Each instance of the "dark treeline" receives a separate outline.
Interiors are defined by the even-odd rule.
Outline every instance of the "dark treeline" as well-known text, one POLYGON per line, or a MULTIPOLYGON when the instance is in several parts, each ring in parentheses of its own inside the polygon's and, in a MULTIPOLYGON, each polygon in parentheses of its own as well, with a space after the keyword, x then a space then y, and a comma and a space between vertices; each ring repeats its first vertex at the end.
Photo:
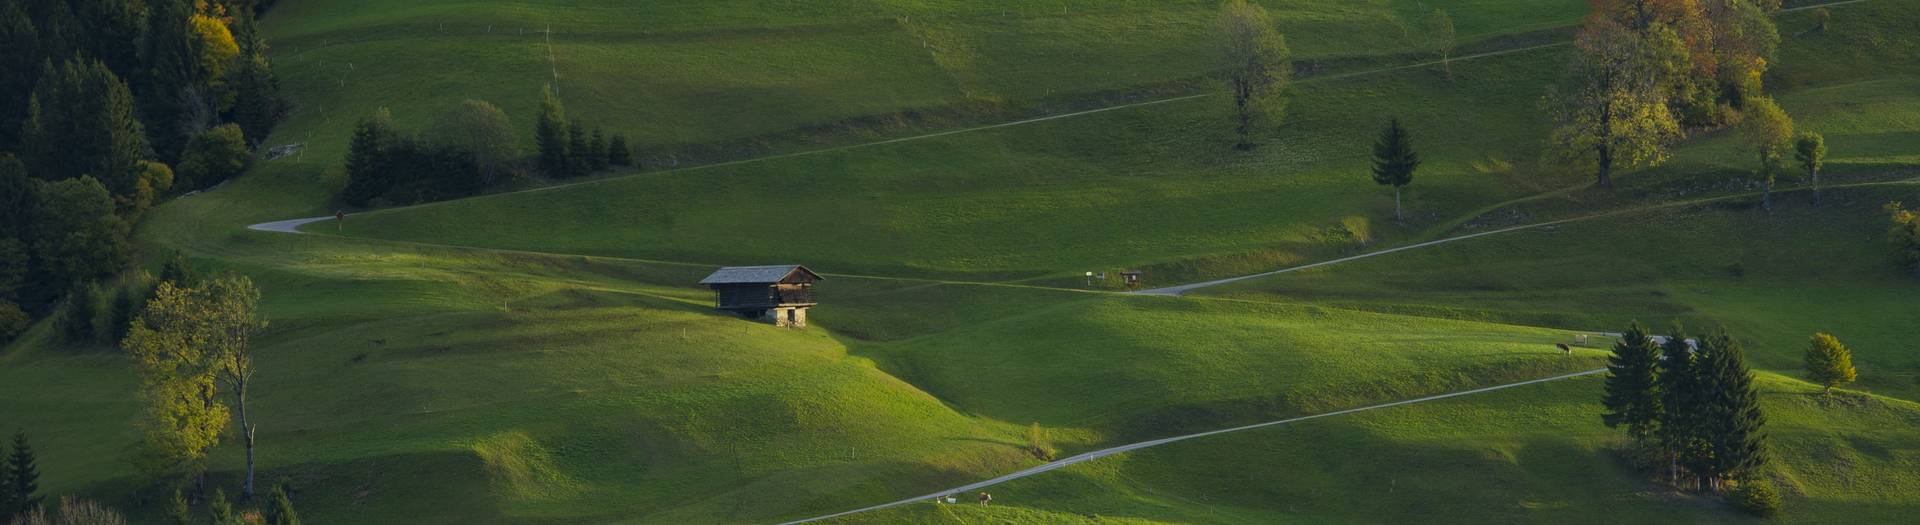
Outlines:
POLYGON ((501 183, 527 176, 531 159, 534 169, 550 178, 581 177, 616 166, 633 166, 633 154, 624 135, 609 135, 597 128, 589 131, 580 120, 566 121, 562 104, 549 89, 543 93, 542 107, 535 126, 536 158, 523 159, 509 118, 495 106, 483 101, 469 100, 438 117, 426 131, 417 133, 395 128, 390 112, 384 107, 356 124, 345 162, 348 183, 339 196, 341 201, 352 206, 402 205, 471 195, 501 183))
POLYGON ((0 0, 0 109, 0 343, 17 335, 32 318, 47 315, 73 290, 90 289, 96 281, 119 270, 131 257, 127 235, 144 212, 167 195, 209 187, 243 172, 252 159, 250 151, 288 111, 266 56, 268 49, 255 27, 255 13, 267 3, 261 0, 0 0))

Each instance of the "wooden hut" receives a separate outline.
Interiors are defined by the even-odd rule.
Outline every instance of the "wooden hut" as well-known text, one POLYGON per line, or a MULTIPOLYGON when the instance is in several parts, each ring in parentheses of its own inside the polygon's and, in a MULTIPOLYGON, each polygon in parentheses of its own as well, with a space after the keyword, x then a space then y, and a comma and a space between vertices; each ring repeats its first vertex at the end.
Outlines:
POLYGON ((735 312, 748 319, 759 319, 784 327, 806 327, 806 311, 816 303, 810 287, 822 277, 801 265, 773 265, 764 266, 724 267, 698 282, 716 291, 717 309, 735 312))

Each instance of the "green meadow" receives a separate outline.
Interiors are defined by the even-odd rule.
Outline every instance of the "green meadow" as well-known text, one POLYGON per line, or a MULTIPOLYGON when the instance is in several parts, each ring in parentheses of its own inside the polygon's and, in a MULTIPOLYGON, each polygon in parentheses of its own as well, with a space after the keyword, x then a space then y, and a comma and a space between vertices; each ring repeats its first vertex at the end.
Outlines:
MULTIPOLYGON (((1585 333, 1680 320, 1697 334, 1723 325, 1746 342, 1758 372, 1789 522, 1895 522, 1920 509, 1919 281, 1897 274, 1883 249, 1884 201, 1919 202, 1920 139, 1920 11, 1912 0, 1879 0, 1834 7, 1831 31, 1814 33, 1805 11, 1781 14, 1782 51, 1768 82, 1802 128, 1824 132, 1833 151, 1819 202, 1797 177, 1784 177, 1773 214, 1759 210, 1749 159, 1730 132, 1704 133, 1677 147, 1671 164, 1622 175, 1615 193, 1585 188, 1589 176, 1539 160, 1547 124, 1536 101, 1566 68, 1566 36, 1588 9, 1585 1, 1265 1, 1301 64, 1285 122, 1250 153, 1231 150, 1228 106, 1211 79, 1215 1, 476 1, 281 0, 261 21, 294 113, 267 142, 307 146, 216 189, 156 207, 137 233, 148 267, 175 249, 203 268, 243 272, 261 285, 266 317, 253 396, 262 480, 290 482, 308 523, 766 523, 815 516, 924 494, 1044 464, 1026 448, 1034 427, 1064 456, 1138 441, 1591 370, 1604 365, 1606 337, 1564 356, 1553 345, 1585 333), (403 126, 419 126, 464 99, 488 99, 509 113, 527 145, 541 85, 556 80, 570 116, 635 137, 644 167, 567 185, 529 178, 496 195, 356 213, 294 235, 246 230, 247 224, 332 213, 353 121, 386 106, 403 126), (718 265, 794 263, 826 273, 808 330, 773 328, 714 311, 698 280, 718 265), (1082 273, 1144 267, 1152 286, 1239 275, 1497 227, 1606 214, 1553 227, 1493 235, 1167 297, 1127 295, 1082 273), (1391 193, 1367 179, 1368 144, 1389 117, 1411 128, 1427 164, 1408 191, 1408 221, 1391 221, 1391 193), (1825 399, 1798 372, 1801 345, 1818 329, 1853 345, 1862 380, 1825 399), (1449 82, 1421 48, 1423 18, 1437 5, 1453 13, 1464 54, 1449 82), (1192 97, 1009 126, 985 126, 1178 97, 1192 97)), ((1085 463, 993 488, 995 506, 916 504, 841 520, 850 523, 1054 523, 1753 522, 1715 498, 1681 494, 1651 482, 1619 456, 1626 439, 1599 423, 1600 380, 1586 377, 1191 440, 1085 463)), ((144 522, 161 520, 162 498, 133 466, 136 376, 115 348, 63 348, 44 322, 0 352, 0 424, 28 430, 40 455, 43 493, 96 497, 144 522)), ((231 438, 213 453, 213 482, 236 485, 244 454, 231 438)))

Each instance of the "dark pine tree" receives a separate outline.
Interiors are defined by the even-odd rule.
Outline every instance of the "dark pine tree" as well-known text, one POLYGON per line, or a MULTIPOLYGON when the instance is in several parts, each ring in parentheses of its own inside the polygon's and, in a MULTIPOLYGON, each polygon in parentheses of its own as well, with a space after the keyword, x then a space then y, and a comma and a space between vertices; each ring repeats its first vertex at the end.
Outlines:
POLYGON ((195 11, 191 0, 149 0, 147 26, 140 48, 141 63, 144 67, 137 82, 139 101, 149 139, 158 158, 169 165, 175 163, 188 140, 202 131, 194 118, 195 107, 204 105, 209 94, 205 87, 208 72, 202 71, 190 29, 190 18, 195 11))
POLYGON ((1614 346, 1609 362, 1603 402, 1608 411, 1602 417, 1604 423, 1611 428, 1626 427, 1627 434, 1638 442, 1651 438, 1661 416, 1661 408, 1658 375, 1661 348, 1638 323, 1633 323, 1614 346))
POLYGON ((17 1, 0 2, 0 70, 7 74, 0 74, 0 151, 13 151, 17 149, 21 127, 26 118, 29 98, 38 80, 43 58, 40 52, 39 34, 27 12, 17 1))
POLYGON ((1698 429, 1698 416, 1701 404, 1699 355, 1687 341, 1688 337, 1683 328, 1676 323, 1664 344, 1657 375, 1662 408, 1655 432, 1669 457, 1669 482, 1678 485, 1680 478, 1680 466, 1689 464, 1704 452, 1705 448, 1698 429))
POLYGON ((34 195, 34 186, 27 173, 25 166, 13 155, 0 152, 0 237, 9 237, 24 242, 30 238, 29 228, 32 223, 36 202, 34 195))
POLYGON ((1708 453, 1695 470, 1701 492, 1719 488, 1723 481, 1747 479, 1767 462, 1765 424, 1765 418, 1759 407, 1758 396, 1741 344, 1722 331, 1701 341, 1703 358, 1702 375, 1704 382, 1700 427, 1708 453))
POLYGON ((267 505, 263 510, 264 517, 268 525, 300 525, 300 520, 290 498, 289 492, 286 485, 282 483, 275 486, 267 505))
POLYGON ((1389 127, 1384 130, 1373 146, 1374 158, 1372 172, 1373 180, 1379 185, 1389 185, 1394 188, 1396 221, 1404 220, 1401 203, 1401 189, 1411 182, 1414 173, 1421 161, 1413 149, 1406 131, 1395 118, 1390 121, 1389 127))
POLYGON ((568 129, 568 175, 573 176, 582 176, 592 172, 593 163, 591 158, 596 156, 590 146, 590 140, 581 121, 574 119, 568 129))
POLYGON ((389 172, 388 150, 395 139, 388 110, 382 108, 372 116, 361 120, 356 125, 345 160, 348 183, 341 195, 342 201, 355 206, 363 206, 386 193, 394 184, 389 172))
POLYGON ((279 81, 266 57, 267 45, 259 35, 250 9, 236 17, 234 35, 241 51, 229 73, 227 81, 234 91, 235 100, 231 111, 233 121, 241 126, 251 145, 257 146, 263 143, 276 125, 284 118, 288 107, 279 92, 279 81))
POLYGON ((611 136, 609 144, 608 157, 610 164, 616 166, 633 166, 632 152, 626 138, 623 134, 616 133, 611 136))
POLYGON ((551 87, 544 87, 542 93, 541 109, 536 122, 535 136, 538 153, 538 165, 551 177, 564 177, 569 175, 568 136, 564 121, 564 106, 557 96, 553 93, 551 87))
POLYGON ((123 77, 130 76, 139 67, 138 46, 142 21, 138 3, 124 0, 70 0, 79 30, 74 46, 83 53, 104 62, 108 67, 123 77))
POLYGON ((98 61, 69 60, 56 70, 48 63, 43 69, 40 85, 36 87, 23 130, 22 159, 35 176, 48 180, 63 180, 89 174, 101 181, 124 208, 137 193, 139 178, 144 169, 139 162, 145 158, 148 148, 142 125, 135 113, 134 101, 126 84, 98 61))
POLYGON ((41 497, 35 494, 38 490, 37 480, 38 474, 35 455, 28 442, 26 434, 17 432, 13 440, 13 450, 7 461, 7 472, 9 479, 7 486, 9 492, 7 500, 12 506, 9 510, 15 513, 22 512, 41 505, 41 497))
POLYGON ((607 140, 601 129, 596 128, 592 131, 588 146, 589 156, 589 162, 593 171, 604 171, 610 165, 607 140))

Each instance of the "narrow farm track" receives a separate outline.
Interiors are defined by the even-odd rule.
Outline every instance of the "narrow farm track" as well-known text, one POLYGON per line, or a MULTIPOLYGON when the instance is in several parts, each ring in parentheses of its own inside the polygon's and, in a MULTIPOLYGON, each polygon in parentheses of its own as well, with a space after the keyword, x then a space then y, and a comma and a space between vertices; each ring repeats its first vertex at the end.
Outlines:
MULTIPOLYGON (((1143 295, 1178 296, 1193 290, 1224 285, 1242 281, 1289 273, 1411 250, 1493 235, 1548 227, 1590 220, 1663 209, 1686 207, 1740 198, 1750 198, 1761 193, 1750 192, 1699 199, 1658 204, 1510 227, 1410 244, 1357 255, 1252 274, 1187 284, 1138 291, 1133 293, 1143 295)), ((1826 186, 1827 189, 1897 185, 1912 185, 1920 182, 1920 178, 1904 180, 1860 183, 1826 186)), ((1794 188, 1785 190, 1774 190, 1776 194, 1810 190, 1810 188, 1794 188)))
MULTIPOLYGON (((827 148, 808 150, 652 172, 616 176, 500 193, 386 209, 380 211, 425 207, 472 198, 538 192, 595 184, 642 175, 666 175, 852 150, 1033 124, 1121 110, 1194 100, 1224 94, 1219 92, 1209 92, 1122 104, 1081 111, 1024 119, 1000 123, 827 148)), ((1442 65, 1442 60, 1430 60, 1375 69, 1302 78, 1297 83, 1316 83, 1442 65)), ((1571 40, 1489 52, 1449 58, 1446 62, 1470 61, 1571 45, 1571 40)), ((1780 9, 1781 13, 1866 2, 1870 0, 1844 0, 1835 2, 1780 9)), ((252 225, 247 228, 260 231, 288 231, 270 228, 274 225, 291 221, 276 221, 252 225)), ((287 227, 297 227, 304 222, 287 227)))
POLYGON ((1607 369, 1595 369, 1563 375, 1404 400, 1317 414, 1153 440, 1119 446, 1088 452, 990 479, 924 495, 842 512, 786 522, 785 525, 813 522, 906 505, 918 502, 927 502, 946 495, 960 495, 999 484, 1122 453, 1216 435, 1245 431, 1361 412, 1434 401, 1604 373, 1607 369))

